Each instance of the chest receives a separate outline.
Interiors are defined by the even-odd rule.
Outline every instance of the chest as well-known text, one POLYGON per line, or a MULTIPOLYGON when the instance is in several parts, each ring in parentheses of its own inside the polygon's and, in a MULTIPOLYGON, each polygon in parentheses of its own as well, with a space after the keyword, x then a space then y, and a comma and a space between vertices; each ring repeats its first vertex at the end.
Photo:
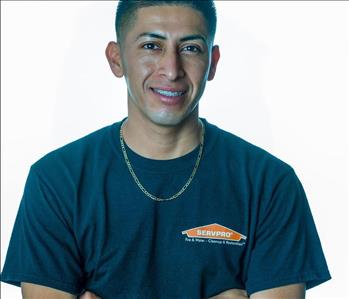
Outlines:
MULTIPOLYGON (((241 198, 241 191, 234 189, 233 184, 224 184, 218 179, 213 180, 206 177, 195 179, 189 188, 176 200, 165 202, 156 202, 145 196, 131 180, 126 188, 122 188, 122 182, 115 182, 111 185, 97 186, 90 194, 88 210, 80 214, 90 218, 79 221, 84 224, 77 230, 81 247, 86 275, 86 285, 104 298, 177 298, 205 298, 222 290, 232 288, 244 288, 244 275, 247 262, 250 220, 248 201, 241 198)), ((154 190, 170 184, 175 189, 176 181, 166 182, 160 178, 150 187, 154 190)), ((179 184, 182 178, 177 178, 179 184)))

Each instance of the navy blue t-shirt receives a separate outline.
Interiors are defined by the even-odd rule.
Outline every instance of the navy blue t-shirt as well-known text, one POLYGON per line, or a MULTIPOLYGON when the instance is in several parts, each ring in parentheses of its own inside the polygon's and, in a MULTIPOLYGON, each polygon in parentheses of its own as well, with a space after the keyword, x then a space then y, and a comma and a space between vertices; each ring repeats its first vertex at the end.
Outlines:
MULTIPOLYGON (((128 298, 147 299, 165 298, 186 299, 206 298, 232 288, 245 289, 249 294, 262 290, 295 283, 305 283, 309 289, 331 278, 304 191, 292 168, 272 155, 232 134, 222 130, 202 119, 205 125, 206 131, 203 155, 197 172, 192 182, 182 195, 171 201, 157 202, 145 196, 133 179, 123 158, 119 138, 120 122, 99 130, 48 154, 31 167, 13 231, 1 279, 5 282, 19 285, 21 281, 47 286, 75 294, 90 290, 104 299, 128 298)), ((193 169, 199 148, 179 158, 168 160, 153 160, 140 156, 126 146, 128 155, 137 176, 145 188, 157 197, 165 198, 173 195, 185 184, 193 169)))

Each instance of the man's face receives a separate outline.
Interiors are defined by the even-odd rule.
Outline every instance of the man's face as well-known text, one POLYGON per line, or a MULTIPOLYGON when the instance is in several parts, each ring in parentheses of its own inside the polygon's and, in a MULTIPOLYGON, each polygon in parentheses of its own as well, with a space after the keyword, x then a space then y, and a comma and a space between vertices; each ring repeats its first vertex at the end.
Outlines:
POLYGON ((129 115, 145 117, 154 123, 160 125, 177 125, 189 116, 195 116, 198 108, 198 102, 204 90, 206 81, 213 79, 217 62, 219 58, 219 50, 217 46, 212 49, 205 21, 200 12, 186 6, 155 6, 138 9, 135 23, 126 28, 122 44, 118 45, 121 52, 120 71, 119 76, 124 74, 128 89, 129 115))

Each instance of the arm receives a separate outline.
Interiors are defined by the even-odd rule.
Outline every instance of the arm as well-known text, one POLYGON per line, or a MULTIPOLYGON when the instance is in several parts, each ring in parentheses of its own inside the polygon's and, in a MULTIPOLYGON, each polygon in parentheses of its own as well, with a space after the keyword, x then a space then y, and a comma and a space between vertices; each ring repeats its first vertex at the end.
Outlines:
POLYGON ((208 298, 209 299, 244 299, 249 298, 247 295, 246 291, 241 289, 232 289, 225 291, 215 296, 208 298))
POLYGON ((305 288, 304 284, 292 284, 294 285, 289 285, 257 292, 248 297, 245 290, 235 289, 231 289, 217 295, 208 299, 244 299, 248 298, 255 299, 281 299, 279 298, 286 299, 305 299, 305 288))
POLYGON ((22 282, 21 287, 23 299, 48 299, 46 298, 55 299, 74 299, 78 298, 75 295, 68 293, 55 289, 35 284, 28 283, 22 282))
POLYGON ((258 292, 255 293, 250 296, 251 299, 276 299, 280 298, 287 299, 304 299, 305 297, 305 288, 304 284, 291 284, 293 285, 289 285, 281 287, 265 290, 258 292))
MULTIPOLYGON (((55 299, 77 299, 77 297, 74 295, 55 289, 39 285, 28 283, 23 283, 22 281, 21 286, 23 299, 48 299, 46 298, 55 299)), ((91 292, 87 291, 86 291, 82 296, 78 297, 80 299, 102 299, 91 292)))

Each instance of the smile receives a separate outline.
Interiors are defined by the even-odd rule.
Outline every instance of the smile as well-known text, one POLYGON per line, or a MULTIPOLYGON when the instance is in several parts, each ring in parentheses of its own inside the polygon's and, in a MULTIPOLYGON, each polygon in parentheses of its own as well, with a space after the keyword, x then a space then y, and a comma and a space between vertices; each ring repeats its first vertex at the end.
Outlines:
POLYGON ((161 95, 169 97, 177 97, 181 96, 185 94, 185 91, 173 91, 165 90, 154 88, 152 88, 153 91, 161 95))

